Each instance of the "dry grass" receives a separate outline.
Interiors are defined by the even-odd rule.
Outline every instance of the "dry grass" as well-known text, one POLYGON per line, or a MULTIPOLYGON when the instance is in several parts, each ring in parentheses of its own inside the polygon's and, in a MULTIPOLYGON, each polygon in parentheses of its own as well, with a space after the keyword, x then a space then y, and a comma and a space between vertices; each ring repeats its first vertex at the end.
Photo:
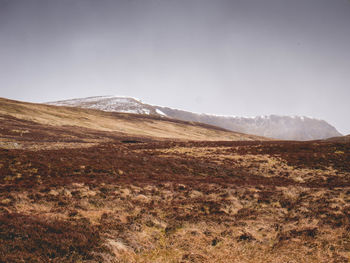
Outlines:
MULTIPOLYGON (((106 262, 250 262, 343 262, 349 253, 341 242, 348 234, 346 229, 323 226, 317 218, 300 217, 298 221, 293 220, 282 225, 283 219, 293 215, 276 201, 268 203, 259 203, 262 190, 254 187, 239 189, 220 189, 214 186, 212 191, 203 195, 200 191, 188 189, 183 193, 168 190, 182 186, 169 184, 159 188, 149 185, 142 188, 135 185, 123 186, 115 185, 103 186, 92 189, 82 183, 70 185, 64 188, 51 189, 39 203, 30 204, 33 197, 29 192, 13 193, 12 197, 14 210, 8 212, 39 216, 53 220, 76 220, 87 219, 90 225, 103 227, 101 246, 108 250, 95 253, 106 262), (180 214, 188 212, 198 216, 198 219, 180 221, 171 219, 174 208, 180 209, 180 214), (220 205, 219 214, 207 206, 209 201, 220 205), (184 196, 188 196, 186 203, 179 207, 170 207, 169 205, 182 201, 184 196), (63 201, 70 203, 69 209, 59 209, 59 203, 63 201), (101 203, 101 197, 106 190, 110 195, 101 203), (147 211, 144 207, 151 203, 153 208, 147 211), (250 214, 242 214, 246 209, 250 214), (197 210, 198 204, 203 210, 197 210)), ((293 202, 298 202, 299 197, 306 194, 314 197, 316 203, 327 191, 314 191, 308 188, 294 187, 280 187, 275 192, 277 200, 284 197, 293 202)), ((341 204, 344 200, 335 200, 331 202, 341 204)), ((306 209, 312 204, 304 204, 306 209)))

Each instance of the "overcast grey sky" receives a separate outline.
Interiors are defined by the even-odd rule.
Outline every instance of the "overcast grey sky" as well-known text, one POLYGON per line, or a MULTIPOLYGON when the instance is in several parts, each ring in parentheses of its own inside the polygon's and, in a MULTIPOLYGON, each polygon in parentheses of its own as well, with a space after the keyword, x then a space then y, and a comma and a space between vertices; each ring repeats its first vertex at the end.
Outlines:
POLYGON ((270 114, 311 116, 324 119, 346 134, 350 134, 350 0, 119 0, 0 0, 0 96, 25 101, 40 102, 99 95, 120 95, 137 97, 148 103, 178 108, 192 111, 227 115, 250 116, 270 114))

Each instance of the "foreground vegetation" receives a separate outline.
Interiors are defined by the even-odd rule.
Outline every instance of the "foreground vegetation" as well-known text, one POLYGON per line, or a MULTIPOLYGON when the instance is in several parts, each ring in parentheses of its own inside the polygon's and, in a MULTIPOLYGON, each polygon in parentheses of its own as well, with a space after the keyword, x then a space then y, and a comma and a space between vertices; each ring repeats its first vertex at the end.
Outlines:
POLYGON ((348 262, 350 250, 350 143, 324 142, 192 142, 125 140, 82 146, 78 144, 71 148, 52 147, 13 149, 0 148, 0 262, 330 262, 348 262))

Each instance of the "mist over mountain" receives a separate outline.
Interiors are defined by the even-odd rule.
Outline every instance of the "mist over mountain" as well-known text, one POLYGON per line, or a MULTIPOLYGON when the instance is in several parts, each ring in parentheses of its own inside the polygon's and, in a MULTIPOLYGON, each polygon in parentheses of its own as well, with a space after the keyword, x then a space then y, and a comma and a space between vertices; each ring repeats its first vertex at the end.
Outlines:
POLYGON ((99 96, 95 97, 82 98, 52 102, 47 103, 59 106, 68 106, 95 109, 114 112, 125 112, 129 113, 153 115, 164 116, 176 119, 188 121, 193 121, 213 125, 238 132, 262 136, 276 139, 289 140, 311 140, 324 139, 333 137, 342 136, 334 127, 325 121, 309 117, 301 116, 283 116, 275 115, 251 117, 222 116, 207 114, 202 114, 160 106, 146 104, 135 98, 110 96, 99 96))

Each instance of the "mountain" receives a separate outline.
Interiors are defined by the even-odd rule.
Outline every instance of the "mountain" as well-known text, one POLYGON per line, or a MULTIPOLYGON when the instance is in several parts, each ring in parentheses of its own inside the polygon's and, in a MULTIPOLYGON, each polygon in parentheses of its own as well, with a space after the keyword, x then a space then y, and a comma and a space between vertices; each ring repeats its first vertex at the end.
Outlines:
POLYGON ((271 116, 243 117, 220 116, 205 114, 201 114, 161 107, 160 110, 170 117, 190 121, 195 121, 209 124, 225 128, 225 129, 272 138, 286 140, 299 140, 301 141, 323 139, 338 136, 342 135, 332 126, 325 121, 303 116, 289 116, 269 115, 271 116))
POLYGON ((93 97, 51 102, 47 104, 62 106, 71 106, 76 107, 97 109, 105 111, 118 112, 127 112, 152 115, 165 116, 171 118, 187 121, 192 121, 204 123, 224 128, 232 131, 278 139, 287 140, 315 140, 341 136, 341 134, 332 126, 325 121, 308 117, 300 116, 281 116, 277 115, 250 117, 222 116, 194 113, 187 111, 152 105, 143 103, 139 100, 133 98, 109 96, 100 96, 98 97, 93 97))
POLYGON ((65 107, 42 104, 28 103, 0 98, 0 118, 1 122, 0 133, 0 146, 7 147, 12 145, 15 149, 19 144, 22 148, 25 146, 51 145, 72 146, 79 144, 100 143, 114 141, 114 142, 129 141, 179 140, 218 141, 239 141, 246 140, 251 141, 260 140, 268 140, 266 138, 229 131, 222 128, 206 124, 193 122, 188 122, 155 115, 147 115, 113 112, 108 112, 92 109, 84 109, 76 107, 65 107))
POLYGON ((157 112, 155 107, 147 104, 142 103, 141 101, 134 98, 125 97, 105 96, 99 96, 95 97, 80 98, 68 100, 66 100, 46 103, 50 105, 78 107, 85 108, 102 110, 103 111, 114 112, 133 113, 137 114, 160 115, 157 112))

